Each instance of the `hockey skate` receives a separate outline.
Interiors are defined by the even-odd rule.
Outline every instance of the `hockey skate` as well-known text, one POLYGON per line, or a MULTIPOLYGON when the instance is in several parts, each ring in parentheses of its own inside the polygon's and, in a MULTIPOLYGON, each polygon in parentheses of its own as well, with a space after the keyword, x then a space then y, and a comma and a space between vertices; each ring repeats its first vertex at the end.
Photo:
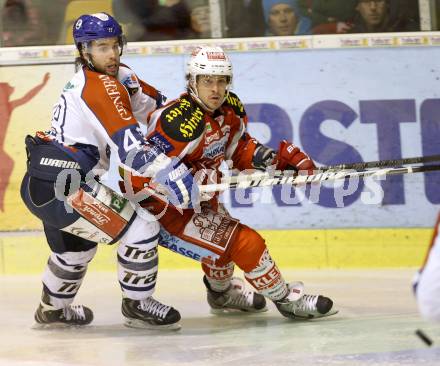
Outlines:
POLYGON ((37 324, 34 328, 43 328, 69 326, 83 326, 92 322, 93 318, 93 313, 91 309, 82 305, 69 305, 61 309, 57 309, 50 304, 48 295, 43 291, 42 299, 35 313, 34 317, 37 324))
POLYGON ((337 313, 337 310, 332 309, 333 301, 329 298, 319 295, 312 295, 304 294, 303 291, 304 286, 302 282, 295 282, 288 285, 289 293, 284 299, 274 302, 281 314, 286 317, 294 319, 309 319, 325 317, 333 315, 337 313))
POLYGON ((245 288, 244 280, 234 277, 231 279, 231 283, 228 289, 223 292, 217 292, 212 290, 206 276, 204 276, 203 281, 207 289, 207 301, 211 308, 211 313, 216 314, 235 312, 240 311, 254 313, 267 311, 266 302, 265 298, 261 295, 245 288))
POLYGON ((132 328, 176 330, 180 329, 180 324, 177 324, 181 318, 180 313, 175 309, 169 306, 163 304, 151 297, 144 300, 134 300, 127 298, 123 298, 122 303, 122 313, 125 318, 125 325, 132 328))

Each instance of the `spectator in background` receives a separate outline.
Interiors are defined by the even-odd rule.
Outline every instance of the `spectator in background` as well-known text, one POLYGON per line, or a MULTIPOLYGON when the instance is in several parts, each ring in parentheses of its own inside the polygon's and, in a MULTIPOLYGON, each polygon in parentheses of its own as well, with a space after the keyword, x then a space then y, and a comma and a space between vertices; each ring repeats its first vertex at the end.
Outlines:
POLYGON ((46 24, 42 20, 42 13, 39 1, 25 0, 6 0, 2 9, 1 19, 2 21, 2 36, 1 45, 4 47, 18 46, 39 45, 47 44, 47 39, 48 37, 46 24))
POLYGON ((402 19, 406 19, 407 23, 409 21, 412 25, 412 26, 418 30, 420 30, 419 2, 415 0, 389 0, 389 10, 390 16, 394 19, 398 18, 402 19))
POLYGON ((230 38, 239 37, 253 37, 264 36, 266 27, 264 19, 263 10, 261 0, 224 0, 225 18, 226 29, 225 32, 225 36, 230 38))
POLYGON ((393 16, 390 15, 390 5, 388 0, 357 0, 356 10, 358 14, 355 19, 354 27, 350 31, 350 33, 363 33, 386 32, 416 31, 420 29, 418 25, 412 18, 411 19, 405 11, 397 13, 393 16))
POLYGON ((169 40, 192 38, 191 22, 189 10, 185 2, 181 0, 113 0, 113 9, 115 14, 122 23, 129 23, 141 25, 141 27, 134 32, 129 28, 130 41, 146 41, 169 40))
POLYGON ((2 46, 21 46, 44 45, 56 45, 63 25, 65 10, 67 5, 70 0, 57 0, 50 3, 43 0, 3 0, 1 8, 0 6, 2 19, 0 23, 2 34, 0 42, 2 46))
POLYGON ((279 36, 300 35, 309 34, 311 23, 309 18, 303 16, 299 8, 297 0, 264 0, 262 1, 265 20, 268 27, 266 34, 269 35, 279 36))
POLYGON ((312 22, 312 34, 337 34, 349 32, 352 27, 356 12, 354 11, 358 0, 344 0, 343 2, 340 0, 301 0, 301 5, 307 10, 312 22))
POLYGON ((186 0, 186 3, 190 11, 191 27, 193 34, 193 38, 211 38, 211 26, 210 11, 209 0, 186 0))

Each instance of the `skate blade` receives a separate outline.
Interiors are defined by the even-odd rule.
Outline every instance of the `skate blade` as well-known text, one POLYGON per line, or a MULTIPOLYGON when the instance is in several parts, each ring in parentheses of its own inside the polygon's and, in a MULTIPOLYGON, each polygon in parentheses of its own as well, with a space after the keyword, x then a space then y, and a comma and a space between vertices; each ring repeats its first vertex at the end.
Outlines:
POLYGON ((336 314, 340 311, 338 310, 330 310, 328 313, 324 314, 288 314, 290 315, 282 314, 285 316, 293 320, 298 321, 307 321, 331 316, 336 314))
POLYGON ((210 308, 210 313, 214 315, 240 315, 251 314, 260 313, 268 311, 268 307, 264 307, 264 308, 257 310, 245 310, 241 309, 225 308, 210 308))
POLYGON ((181 329, 181 325, 179 322, 171 324, 163 325, 153 325, 143 321, 135 319, 125 318, 124 323, 125 326, 130 328, 141 329, 157 330, 164 331, 173 330, 171 331, 176 331, 181 329))
POLYGON ((55 330, 60 329, 58 330, 67 329, 83 328, 88 325, 69 324, 60 322, 44 324, 35 322, 31 327, 31 329, 36 330, 55 330))

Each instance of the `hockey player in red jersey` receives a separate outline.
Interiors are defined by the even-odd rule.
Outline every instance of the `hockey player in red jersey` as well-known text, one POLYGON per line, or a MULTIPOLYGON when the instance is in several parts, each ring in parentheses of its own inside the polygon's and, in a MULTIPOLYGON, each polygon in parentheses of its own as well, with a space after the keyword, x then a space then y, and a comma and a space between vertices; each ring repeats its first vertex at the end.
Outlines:
MULTIPOLYGON (((241 223, 223 210, 216 195, 207 201, 202 202, 199 210, 187 209, 179 210, 157 197, 151 196, 141 204, 160 219, 161 229, 159 244, 201 261, 205 275, 203 279, 207 289, 208 302, 214 312, 232 309, 248 311, 261 311, 266 309, 265 298, 272 300, 282 315, 290 318, 311 319, 336 314, 331 299, 320 295, 309 295, 304 293, 304 285, 300 282, 287 283, 269 253, 264 240, 256 231, 241 223), (243 270, 246 279, 258 293, 246 290, 243 283, 233 277, 235 263, 243 270)), ((282 141, 277 152, 263 145, 249 135, 246 130, 247 120, 246 112, 239 98, 229 90, 232 82, 232 65, 227 56, 220 47, 201 47, 194 51, 188 63, 187 74, 187 91, 176 100, 153 112, 148 123, 148 139, 170 157, 177 157, 192 169, 199 182, 205 184, 216 180, 220 175, 219 168, 223 161, 229 161, 235 170, 256 169, 264 170, 271 167, 281 170, 292 169, 310 174, 315 167, 313 161, 295 145, 286 141, 282 141)), ((145 186, 145 180, 133 179, 133 185, 140 189, 145 186)))
POLYGON ((93 313, 88 307, 72 304, 84 277, 89 263, 96 253, 97 243, 110 244, 117 242, 118 278, 123 295, 122 310, 126 326, 149 328, 179 328, 180 312, 153 299, 158 267, 158 243, 159 225, 152 215, 138 215, 133 204, 95 179, 109 170, 111 153, 121 169, 142 177, 153 177, 153 182, 167 186, 171 201, 178 205, 187 203, 193 180, 188 170, 178 160, 169 158, 156 147, 148 145, 140 130, 138 122, 145 122, 149 113, 162 105, 162 97, 157 90, 138 79, 131 69, 119 63, 124 41, 121 26, 106 12, 80 16, 73 25, 73 36, 80 55, 80 69, 66 85, 53 111, 50 132, 26 137, 26 144, 28 157, 27 170, 21 189, 22 198, 29 210, 41 220, 51 252, 43 278, 43 296, 35 315, 36 322, 48 327, 55 324, 72 325, 85 325, 92 321, 93 313))

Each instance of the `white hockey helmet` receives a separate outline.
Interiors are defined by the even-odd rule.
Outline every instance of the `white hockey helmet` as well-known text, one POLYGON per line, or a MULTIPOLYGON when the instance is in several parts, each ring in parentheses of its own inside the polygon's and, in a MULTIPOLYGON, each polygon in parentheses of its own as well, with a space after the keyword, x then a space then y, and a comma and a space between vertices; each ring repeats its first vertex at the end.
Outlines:
POLYGON ((226 89, 225 101, 227 97, 232 84, 232 78, 233 74, 232 69, 232 64, 228 57, 221 47, 203 46, 195 49, 192 53, 190 58, 187 63, 186 77, 188 82, 188 87, 190 95, 194 98, 208 110, 210 110, 199 98, 196 84, 198 75, 211 75, 228 76, 228 85, 226 89))

